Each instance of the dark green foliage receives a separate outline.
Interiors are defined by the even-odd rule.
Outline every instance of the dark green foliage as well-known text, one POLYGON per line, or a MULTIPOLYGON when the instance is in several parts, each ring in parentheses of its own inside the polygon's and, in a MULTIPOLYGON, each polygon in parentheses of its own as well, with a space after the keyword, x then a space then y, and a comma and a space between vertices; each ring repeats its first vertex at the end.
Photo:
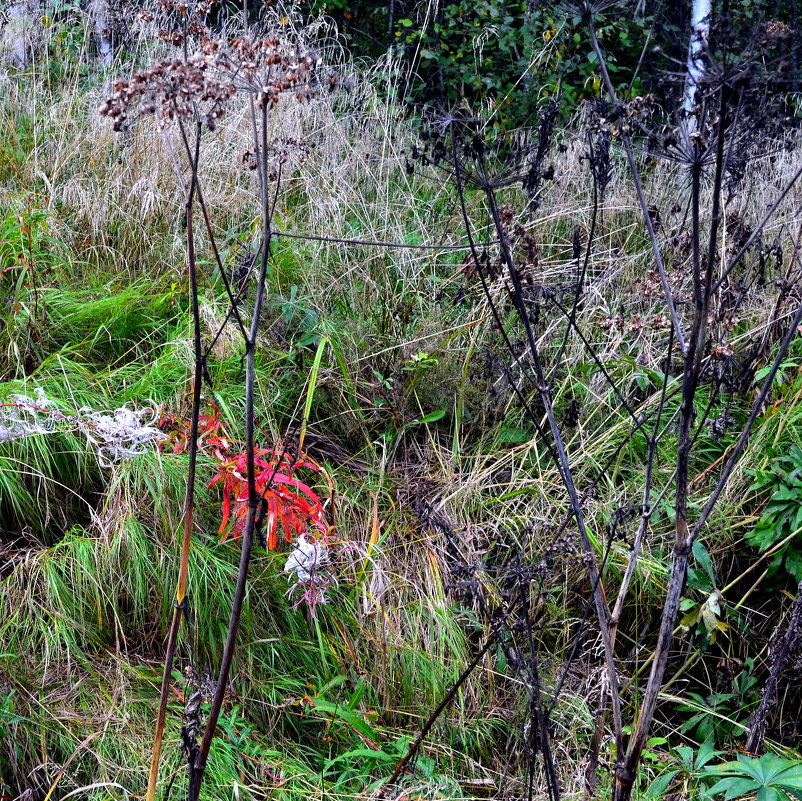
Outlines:
POLYGON ((768 752, 758 759, 738 754, 737 760, 706 768, 704 775, 709 779, 716 778, 720 779, 708 791, 712 797, 722 796, 728 801, 756 794, 757 801, 787 801, 802 798, 802 763, 796 759, 785 759, 768 752))
POLYGON ((755 527, 746 534, 746 541, 763 553, 772 548, 782 541, 794 535, 792 539, 777 550, 770 563, 774 573, 782 566, 797 583, 802 580, 802 498, 802 448, 793 445, 787 455, 778 457, 772 462, 771 469, 756 473, 752 489, 763 495, 768 495, 768 500, 755 527))
MULTIPOLYGON (((493 127, 508 129, 533 123, 546 97, 563 95, 569 116, 577 100, 598 95, 597 66, 580 17, 562 7, 516 0, 508 3, 501 0, 465 0, 437 4, 404 2, 391 3, 343 2, 309 2, 311 12, 324 11, 333 17, 355 53, 377 56, 388 50, 401 59, 407 73, 400 86, 403 99, 414 104, 429 103, 448 109, 466 102, 473 107, 490 106, 493 127)), ((610 58, 609 68, 624 95, 635 76, 635 69, 653 19, 610 12, 609 16, 599 16, 598 31, 610 58)), ((636 79, 631 91, 637 95, 640 81, 636 79)))

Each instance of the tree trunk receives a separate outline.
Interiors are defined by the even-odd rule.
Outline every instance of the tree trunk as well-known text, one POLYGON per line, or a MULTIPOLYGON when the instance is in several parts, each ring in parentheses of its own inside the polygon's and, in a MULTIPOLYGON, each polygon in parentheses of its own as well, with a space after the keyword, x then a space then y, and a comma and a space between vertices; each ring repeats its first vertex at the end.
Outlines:
POLYGON ((3 34, 3 49, 7 51, 9 59, 13 65, 19 68, 24 68, 29 62, 29 56, 40 20, 37 0, 12 0, 7 10, 7 22, 3 34))
POLYGON ((689 133, 694 132, 696 128, 694 110, 697 100, 697 93, 704 71, 704 55, 707 45, 709 35, 711 8, 711 0, 693 0, 691 23, 691 30, 685 87, 682 108, 687 121, 689 133))
POLYGON ((107 67, 111 66, 113 57, 113 50, 111 40, 108 33, 107 21, 108 15, 107 0, 90 0, 87 9, 93 27, 98 56, 98 59, 103 66, 107 67))

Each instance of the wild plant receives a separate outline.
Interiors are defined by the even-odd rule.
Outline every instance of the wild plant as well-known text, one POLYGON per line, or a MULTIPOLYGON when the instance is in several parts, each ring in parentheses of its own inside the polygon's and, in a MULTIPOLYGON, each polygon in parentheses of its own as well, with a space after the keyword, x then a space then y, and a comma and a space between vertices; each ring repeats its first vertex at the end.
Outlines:
MULTIPOLYGON (((720 37, 707 43, 697 31, 692 46, 691 102, 672 125, 664 122, 656 96, 619 99, 596 30, 596 16, 611 3, 577 4, 576 11, 584 21, 607 94, 607 103, 595 105, 585 143, 594 200, 589 234, 584 250, 575 246, 571 283, 539 280, 537 240, 527 228, 525 205, 517 213, 498 196, 518 184, 541 202, 548 145, 518 137, 494 138, 482 120, 460 111, 439 115, 427 125, 413 154, 422 165, 452 178, 472 252, 464 274, 477 280, 506 352, 508 386, 558 470, 568 511, 557 532, 575 529, 589 596, 587 611, 595 614, 609 691, 602 696, 587 771, 587 794, 593 796, 608 704, 612 710, 614 800, 630 799, 660 698, 692 557, 737 465, 802 322, 802 303, 783 292, 765 319, 755 321, 756 331, 772 328, 780 344, 758 382, 759 390, 737 423, 731 412, 740 401, 736 391, 766 344, 764 336, 754 337, 736 353, 729 342, 748 298, 762 280, 762 261, 755 247, 802 173, 795 170, 757 222, 727 246, 721 244, 722 231, 733 224, 742 164, 765 146, 756 132, 769 128, 782 115, 775 74, 748 70, 747 65, 768 47, 767 38, 755 37, 745 52, 732 59, 720 37), (597 230, 599 203, 610 182, 610 142, 622 150, 655 265, 647 276, 650 297, 660 299, 654 322, 632 317, 629 330, 640 333, 647 325, 660 337, 661 360, 657 390, 645 404, 637 403, 606 367, 589 332, 578 326, 577 312, 596 279, 590 266, 597 230), (586 502, 611 465, 603 463, 584 492, 577 480, 576 454, 572 460, 554 394, 555 383, 572 367, 564 361, 566 343, 576 337, 631 424, 630 432, 612 456, 636 436, 646 445, 641 500, 616 509, 607 543, 593 546, 586 502), (658 500, 673 492, 672 520, 675 542, 658 636, 649 646, 650 676, 636 700, 627 698, 626 670, 617 649, 626 603, 645 543, 654 526, 657 454, 672 462, 672 478, 659 489, 658 500), (659 211, 649 200, 635 147, 677 164, 679 200, 688 227, 678 255, 684 262, 681 275, 670 274, 659 211), (694 498, 699 482, 690 469, 705 425, 724 429, 738 426, 711 487, 694 498), (623 535, 630 547, 613 603, 609 600, 612 577, 603 578, 613 542, 623 535), (482 243, 467 205, 477 194, 484 197, 483 210, 494 240, 482 243), (724 402, 724 411, 713 416, 715 405, 724 402)), ((549 797, 560 798, 549 737, 549 704, 534 681, 533 717, 527 731, 544 760, 549 797)), ((528 597, 536 583, 531 575, 521 591, 528 597)), ((533 641, 527 652, 534 669, 538 657, 533 641)), ((548 131, 548 113, 540 129, 548 131)))
MULTIPOLYGON (((189 459, 181 564, 167 649, 147 798, 155 796, 170 679, 180 621, 187 604, 186 590, 200 433, 202 384, 209 379, 205 364, 210 350, 202 344, 194 213, 199 207, 219 275, 226 290, 230 308, 212 345, 230 322, 239 330, 245 350, 244 406, 245 410, 244 450, 237 452, 232 441, 215 435, 218 425, 207 421, 205 442, 214 448, 221 469, 211 483, 223 482, 223 516, 220 531, 225 534, 233 506, 235 538, 240 540, 241 556, 227 637, 212 702, 200 744, 189 744, 189 799, 197 799, 226 691, 240 622, 254 539, 262 533, 266 547, 274 550, 280 523, 288 540, 298 539, 287 569, 308 587, 303 597, 313 606, 324 599, 322 585, 329 529, 318 497, 293 474, 302 466, 319 471, 302 452, 303 433, 297 445, 258 445, 255 403, 255 355, 264 306, 274 233, 272 223, 289 144, 276 141, 271 132, 272 112, 281 102, 303 102, 315 96, 320 58, 304 41, 301 34, 281 26, 278 17, 269 17, 257 27, 246 26, 236 38, 212 34, 204 21, 211 8, 209 3, 162 2, 167 24, 157 36, 182 50, 182 56, 159 61, 114 84, 114 92, 101 107, 100 113, 112 119, 114 130, 124 131, 144 115, 152 115, 165 136, 173 157, 185 204, 187 267, 194 331, 195 369, 193 403, 188 437, 189 459), (261 230, 246 272, 233 286, 219 252, 209 212, 202 193, 202 141, 204 132, 213 132, 226 107, 240 99, 246 104, 251 120, 251 148, 242 158, 257 175, 261 230), (173 150, 166 130, 173 124, 179 130, 178 154, 173 150), (186 179, 180 160, 184 159, 190 174, 186 179)), ((146 23, 154 18, 145 12, 146 23)))

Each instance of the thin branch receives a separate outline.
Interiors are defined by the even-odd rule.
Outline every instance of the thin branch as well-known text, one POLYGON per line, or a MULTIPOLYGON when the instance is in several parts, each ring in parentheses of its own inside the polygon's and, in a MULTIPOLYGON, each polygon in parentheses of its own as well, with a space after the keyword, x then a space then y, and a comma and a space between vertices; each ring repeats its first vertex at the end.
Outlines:
POLYGON ((485 247, 498 244, 498 240, 479 243, 466 243, 458 245, 438 245, 412 244, 397 242, 351 239, 274 231, 272 236, 301 240, 340 244, 370 246, 400 249, 410 249, 440 251, 466 251, 476 247, 485 247))
MULTIPOLYGON (((656 234, 630 140, 626 135, 622 133, 620 139, 624 147, 634 186, 641 209, 645 225, 660 278, 666 302, 681 352, 686 355, 688 347, 683 336, 682 327, 676 310, 661 251, 656 234)), ((618 100, 607 67, 605 58, 599 45, 592 16, 588 14, 588 27, 593 49, 596 54, 607 92, 613 104, 617 104, 618 100)))
POLYGON ((719 291, 724 282, 745 255, 751 246, 761 234, 766 225, 774 214, 784 199, 794 186, 802 175, 802 166, 794 174, 783 189, 778 197, 763 217, 753 229, 750 235, 735 256, 731 258, 726 268, 713 287, 713 292, 719 291))
POLYGON ((201 744, 190 767, 188 801, 197 801, 212 741, 214 737, 229 679, 244 601, 258 511, 262 501, 256 490, 255 447, 255 415, 254 398, 256 373, 255 356, 256 343, 265 291, 265 287, 271 247, 272 229, 269 205, 268 181, 266 156, 267 120, 267 104, 262 106, 261 124, 262 128, 262 162, 260 166, 263 172, 262 213, 263 236, 261 262, 246 349, 246 377, 245 394, 248 506, 245 528, 242 538, 240 561, 227 634, 216 686, 201 744))
POLYGON ((632 738, 623 771, 617 775, 615 801, 626 801, 630 796, 632 782, 628 787, 619 785, 630 775, 634 781, 636 769, 648 736, 648 730, 656 708, 679 607, 679 602, 687 575, 688 561, 693 545, 716 505, 748 441, 753 427, 766 401, 777 373, 802 322, 802 303, 800 303, 773 364, 753 405, 750 415, 715 487, 693 528, 682 541, 677 541, 657 645, 653 654, 651 671, 640 709, 637 727, 632 738))
POLYGON ((604 649, 613 708, 614 734, 619 751, 623 751, 623 733, 617 672, 610 638, 609 619, 609 609, 604 598, 594 551, 586 527, 583 510, 576 488, 559 426, 554 411, 550 390, 547 384, 529 315, 524 302, 520 278, 514 264, 493 188, 487 185, 485 192, 489 208, 501 245, 501 250, 513 288, 513 297, 520 317, 523 323, 538 382, 538 391, 545 410, 557 459, 557 466, 569 496, 571 508, 576 521, 583 550, 588 561, 588 571, 592 586, 596 587, 593 595, 604 649))

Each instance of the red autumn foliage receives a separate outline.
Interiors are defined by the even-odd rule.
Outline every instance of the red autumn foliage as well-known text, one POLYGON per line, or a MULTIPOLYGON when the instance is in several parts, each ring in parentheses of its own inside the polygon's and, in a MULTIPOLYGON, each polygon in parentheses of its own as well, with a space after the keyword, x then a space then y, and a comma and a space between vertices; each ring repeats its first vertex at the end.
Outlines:
MULTIPOLYGON (((266 511, 263 522, 268 550, 276 550, 279 527, 283 530, 285 541, 292 544, 294 532, 297 536, 315 529, 324 539, 327 534, 324 512, 319 496, 308 486, 293 475, 298 468, 305 468, 320 473, 320 467, 303 457, 293 457, 282 448, 272 449, 255 449, 254 458, 256 468, 255 485, 257 496, 265 499, 266 511)), ((221 464, 219 472, 213 478, 209 487, 223 481, 223 518, 218 532, 225 541, 233 507, 233 534, 235 539, 241 535, 245 528, 248 511, 249 492, 246 475, 247 467, 247 453, 241 453, 221 464)))
MULTIPOLYGON (((262 522, 268 549, 276 550, 279 530, 283 531, 286 543, 292 543, 294 535, 315 532, 323 539, 327 539, 328 529, 322 504, 318 495, 295 475, 297 469, 306 469, 318 474, 324 474, 321 467, 303 455, 294 456, 281 446, 272 449, 256 448, 254 454, 256 471, 255 482, 257 500, 264 499, 264 508, 257 511, 264 515, 262 522)), ((223 483, 222 520, 218 532, 224 542, 232 531, 235 539, 239 538, 245 529, 248 511, 247 452, 237 450, 236 443, 226 437, 219 410, 212 406, 209 413, 200 415, 198 429, 199 449, 208 452, 218 465, 218 470, 208 487, 223 483)), ((181 454, 187 450, 191 430, 189 422, 177 415, 163 413, 158 426, 169 436, 158 445, 163 452, 181 454)))

